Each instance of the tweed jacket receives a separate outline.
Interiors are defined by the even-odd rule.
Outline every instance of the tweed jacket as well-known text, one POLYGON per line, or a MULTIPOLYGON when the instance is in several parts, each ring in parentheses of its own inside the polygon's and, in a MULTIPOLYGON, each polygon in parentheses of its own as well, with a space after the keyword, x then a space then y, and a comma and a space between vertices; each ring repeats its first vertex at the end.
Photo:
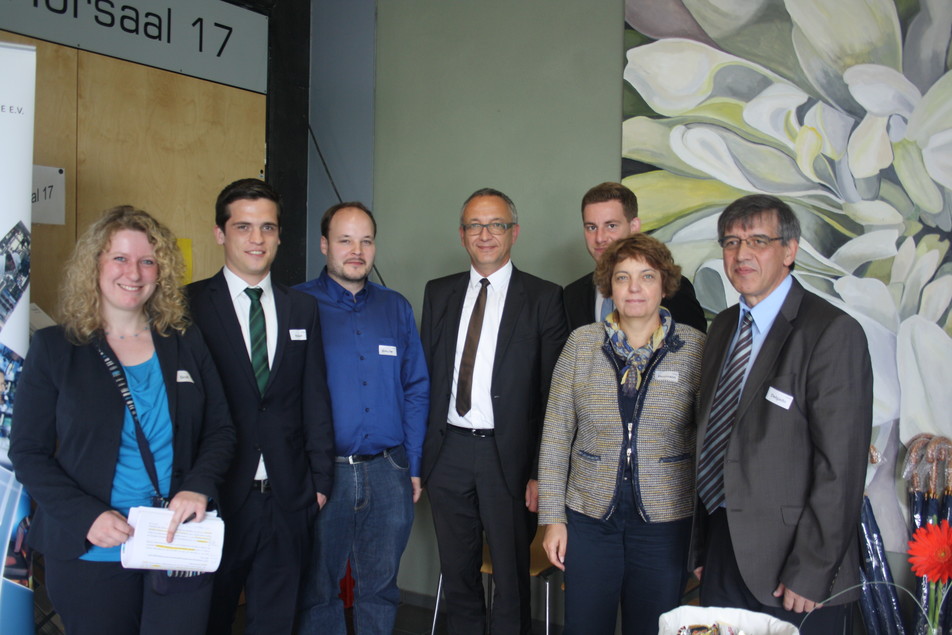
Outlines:
MULTIPOLYGON (((544 425, 540 459, 540 483, 539 524, 566 523, 565 507, 592 518, 607 519, 614 511, 625 460, 625 430, 618 398, 619 383, 614 362, 604 348, 607 339, 602 322, 581 327, 571 333, 554 371, 544 425)), ((637 503, 642 517, 646 522, 667 522, 691 516, 694 502, 695 431, 694 416, 705 335, 692 327, 676 323, 662 346, 654 355, 646 368, 633 415, 632 444, 637 503)))

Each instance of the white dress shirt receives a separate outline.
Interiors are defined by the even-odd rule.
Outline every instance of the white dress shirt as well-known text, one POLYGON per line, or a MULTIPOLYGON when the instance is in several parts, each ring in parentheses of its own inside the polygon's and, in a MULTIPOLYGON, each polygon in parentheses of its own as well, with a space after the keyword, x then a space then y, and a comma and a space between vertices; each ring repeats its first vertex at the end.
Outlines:
POLYGON ((513 268, 510 260, 503 267, 487 277, 489 281, 483 322, 475 362, 472 386, 471 409, 466 415, 460 416, 456 411, 456 393, 460 365, 471 315, 480 289, 480 280, 484 277, 472 268, 460 319, 454 361, 453 377, 447 421, 452 425, 469 428, 484 429, 494 429, 494 420, 491 387, 498 332, 513 268))
MULTIPOLYGON (((251 359, 251 344, 249 322, 251 298, 244 290, 251 286, 225 266, 223 272, 241 329, 246 349, 251 359)), ((277 340, 277 317, 273 290, 269 273, 255 287, 263 289, 260 299, 265 319, 267 339, 269 369, 273 364, 277 340)), ((267 471, 261 455, 255 476, 255 480, 263 480, 267 478, 267 471)))

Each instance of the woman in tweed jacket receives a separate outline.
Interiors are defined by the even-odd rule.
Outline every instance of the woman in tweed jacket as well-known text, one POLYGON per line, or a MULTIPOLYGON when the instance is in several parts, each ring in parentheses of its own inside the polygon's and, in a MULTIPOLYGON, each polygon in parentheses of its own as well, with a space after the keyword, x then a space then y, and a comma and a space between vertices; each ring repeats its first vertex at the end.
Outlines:
POLYGON ((545 524, 544 546, 551 563, 565 571, 566 594, 565 633, 614 633, 618 604, 622 605, 622 628, 624 635, 657 634, 659 614, 678 606, 686 575, 686 559, 694 500, 695 432, 693 413, 699 384, 704 335, 692 327, 675 323, 661 302, 677 290, 681 272, 664 244, 642 233, 614 243, 601 257, 594 276, 600 292, 617 306, 605 321, 576 329, 569 337, 554 371, 543 432, 540 463, 540 524, 545 524))

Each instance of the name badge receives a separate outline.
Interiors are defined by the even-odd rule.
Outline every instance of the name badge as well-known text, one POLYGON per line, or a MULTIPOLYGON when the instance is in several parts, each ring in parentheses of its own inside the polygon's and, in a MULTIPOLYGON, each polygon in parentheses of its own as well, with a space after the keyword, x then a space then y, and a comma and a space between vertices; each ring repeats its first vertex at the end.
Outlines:
POLYGON ((397 356, 397 347, 392 345, 384 345, 380 344, 378 348, 379 355, 386 356, 397 356))
POLYGON ((178 370, 176 379, 178 383, 194 383, 193 379, 187 370, 178 370))
POLYGON ((793 396, 780 391, 771 386, 767 391, 766 400, 787 410, 789 409, 793 402, 793 396))
POLYGON ((290 329, 289 332, 290 339, 293 341, 302 341, 307 340, 307 334, 305 329, 290 329))

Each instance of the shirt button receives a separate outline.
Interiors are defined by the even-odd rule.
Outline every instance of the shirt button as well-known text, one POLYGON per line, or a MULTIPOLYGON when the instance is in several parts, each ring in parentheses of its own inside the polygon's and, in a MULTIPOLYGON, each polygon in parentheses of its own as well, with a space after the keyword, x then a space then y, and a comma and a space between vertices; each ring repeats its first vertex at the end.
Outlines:
POLYGON ((368 384, 368 382, 367 381, 363 381, 362 384, 363 386, 367 386, 368 384))
POLYGON ((356 334, 359 335, 363 334, 362 333, 360 330, 356 330, 356 334))
POLYGON ((366 358, 362 355, 358 358, 362 361, 366 358))
POLYGON ((365 408, 365 412, 370 412, 370 408, 365 408))

